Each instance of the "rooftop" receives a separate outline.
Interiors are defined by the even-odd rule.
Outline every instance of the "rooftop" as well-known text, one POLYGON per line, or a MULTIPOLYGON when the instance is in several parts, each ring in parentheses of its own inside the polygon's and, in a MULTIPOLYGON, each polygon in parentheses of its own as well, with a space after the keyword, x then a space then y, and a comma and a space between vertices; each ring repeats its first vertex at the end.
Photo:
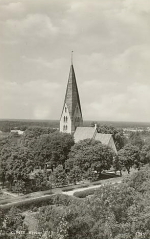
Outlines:
POLYGON ((96 129, 93 127, 77 127, 75 133, 74 132, 74 137, 75 143, 81 140, 87 139, 90 138, 90 139, 93 138, 96 132, 96 129))

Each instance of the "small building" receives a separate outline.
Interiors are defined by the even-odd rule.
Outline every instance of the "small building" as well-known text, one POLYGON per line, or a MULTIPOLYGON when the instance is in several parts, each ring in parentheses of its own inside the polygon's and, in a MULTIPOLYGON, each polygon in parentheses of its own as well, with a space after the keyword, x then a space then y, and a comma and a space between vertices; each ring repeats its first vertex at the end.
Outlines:
POLYGON ((92 139, 100 141, 101 143, 108 146, 113 149, 113 150, 117 155, 117 151, 112 135, 110 134, 106 134, 98 133, 97 128, 95 127, 77 127, 75 133, 74 132, 74 137, 75 143, 79 142, 81 140, 88 139, 92 139))
POLYGON ((10 133, 18 133, 16 134, 21 135, 25 132, 21 130, 17 130, 15 129, 10 131, 12 132, 10 133))

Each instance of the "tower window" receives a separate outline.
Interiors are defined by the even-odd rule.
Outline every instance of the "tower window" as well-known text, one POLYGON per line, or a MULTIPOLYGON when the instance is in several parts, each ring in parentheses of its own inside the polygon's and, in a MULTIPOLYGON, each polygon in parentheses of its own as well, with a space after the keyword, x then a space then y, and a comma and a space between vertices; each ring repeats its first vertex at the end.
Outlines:
POLYGON ((67 131, 67 125, 65 125, 64 124, 63 129, 64 132, 67 131))
POLYGON ((67 108, 65 106, 65 112, 67 112, 67 108))
POLYGON ((64 117, 64 123, 66 120, 65 115, 64 117))
POLYGON ((68 121, 68 117, 66 115, 66 123, 68 121))

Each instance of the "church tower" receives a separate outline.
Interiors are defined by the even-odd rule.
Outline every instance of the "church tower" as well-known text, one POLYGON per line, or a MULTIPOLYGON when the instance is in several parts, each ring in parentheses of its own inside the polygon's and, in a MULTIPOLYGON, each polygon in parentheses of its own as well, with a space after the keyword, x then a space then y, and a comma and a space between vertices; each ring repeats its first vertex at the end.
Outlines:
POLYGON ((73 64, 72 62, 71 64, 69 76, 66 92, 63 108, 60 120, 60 132, 62 132, 71 133, 75 131, 77 126, 82 126, 83 123, 82 114, 79 96, 77 84, 73 64))

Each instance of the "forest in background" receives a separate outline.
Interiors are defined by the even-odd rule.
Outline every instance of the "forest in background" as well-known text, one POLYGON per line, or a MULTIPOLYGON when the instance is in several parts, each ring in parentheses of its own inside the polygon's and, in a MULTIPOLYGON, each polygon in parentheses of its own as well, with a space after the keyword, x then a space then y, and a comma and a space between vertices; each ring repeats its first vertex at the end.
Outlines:
MULTIPOLYGON (((0 131, 5 132, 10 132, 10 130, 14 129, 23 130, 23 131, 27 129, 29 127, 35 126, 46 127, 59 128, 59 120, 21 120, 17 119, 11 120, 2 120, 1 118, 0 123, 0 131)), ((142 122, 124 122, 102 121, 90 121, 86 120, 88 121, 84 121, 84 126, 89 126, 94 122, 96 122, 101 125, 111 125, 117 128, 140 128, 144 130, 145 129, 148 127, 150 127, 150 123, 142 122)))

